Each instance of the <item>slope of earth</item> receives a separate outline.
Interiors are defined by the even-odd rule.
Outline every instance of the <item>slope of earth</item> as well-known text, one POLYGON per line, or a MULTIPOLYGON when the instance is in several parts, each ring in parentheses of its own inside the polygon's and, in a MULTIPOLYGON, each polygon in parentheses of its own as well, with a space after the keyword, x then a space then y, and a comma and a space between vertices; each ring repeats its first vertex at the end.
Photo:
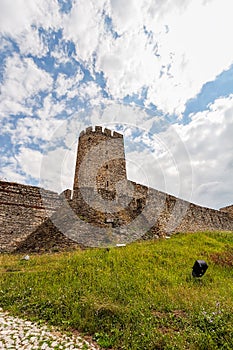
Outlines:
POLYGON ((136 350, 143 349, 233 349, 233 277, 232 273, 233 251, 233 232, 201 232, 172 235, 170 239, 132 243, 124 247, 105 249, 90 249, 54 254, 31 255, 29 260, 22 260, 20 255, 0 255, 0 307, 14 315, 18 315, 32 321, 42 321, 70 332, 78 332, 90 336, 103 348, 136 350), (209 266, 204 276, 200 278, 193 278, 191 273, 194 262, 198 259, 205 260, 209 266))

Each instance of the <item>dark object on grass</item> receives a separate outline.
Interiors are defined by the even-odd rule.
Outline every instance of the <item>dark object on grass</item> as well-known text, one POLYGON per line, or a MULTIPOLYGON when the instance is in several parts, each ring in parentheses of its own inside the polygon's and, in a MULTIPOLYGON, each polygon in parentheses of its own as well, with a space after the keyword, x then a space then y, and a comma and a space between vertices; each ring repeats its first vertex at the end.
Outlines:
POLYGON ((203 260, 196 260, 193 267, 192 274, 193 277, 202 277, 205 273, 208 267, 207 263, 203 260))

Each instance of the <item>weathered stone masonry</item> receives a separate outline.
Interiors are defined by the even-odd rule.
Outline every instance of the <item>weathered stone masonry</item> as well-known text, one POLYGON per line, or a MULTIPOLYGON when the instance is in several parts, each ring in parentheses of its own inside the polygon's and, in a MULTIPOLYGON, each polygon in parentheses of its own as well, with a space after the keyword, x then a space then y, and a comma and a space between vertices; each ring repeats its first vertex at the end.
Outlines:
POLYGON ((220 209, 221 212, 225 212, 232 216, 233 218, 233 205, 231 205, 220 209))
POLYGON ((223 208, 219 211, 198 206, 157 190, 127 180, 123 138, 122 134, 97 126, 94 128, 90 127, 81 133, 79 139, 73 193, 69 190, 64 191, 62 195, 36 187, 0 181, 0 252, 10 252, 15 251, 22 252, 33 251, 37 252, 75 248, 79 245, 99 246, 121 242, 130 242, 137 239, 148 239, 178 232, 191 232, 209 230, 222 230, 233 231, 233 221, 232 206, 223 208), (112 231, 115 236, 109 240, 108 232, 112 231))
POLYGON ((0 181, 0 252, 5 251, 10 251, 17 247, 17 244, 25 238, 49 216, 52 215, 60 204, 60 200, 59 195, 51 191, 44 190, 37 187, 24 185, 2 181, 0 181))
POLYGON ((123 139, 122 135, 100 127, 93 129, 90 127, 81 133, 79 139, 74 186, 73 206, 77 213, 81 213, 90 222, 94 222, 98 225, 103 225, 107 222, 111 222, 115 227, 119 225, 119 230, 143 213, 140 223, 142 230, 145 226, 150 228, 148 235, 151 237, 156 234, 167 234, 179 231, 184 231, 215 230, 233 230, 233 224, 229 214, 208 208, 204 208, 151 188, 127 180, 123 139), (106 200, 102 203, 99 194, 106 200), (80 170, 81 166, 85 163, 85 166, 80 170))

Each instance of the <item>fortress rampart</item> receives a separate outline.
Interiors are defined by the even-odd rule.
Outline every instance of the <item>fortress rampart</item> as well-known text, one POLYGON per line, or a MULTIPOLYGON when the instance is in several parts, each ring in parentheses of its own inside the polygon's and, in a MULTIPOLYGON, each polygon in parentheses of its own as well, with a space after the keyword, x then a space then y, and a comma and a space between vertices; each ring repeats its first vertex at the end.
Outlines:
POLYGON ((40 226, 18 245, 16 252, 31 252, 60 250, 72 248, 79 246, 101 247, 121 243, 128 243, 140 239, 152 239, 178 232, 191 232, 211 230, 233 231, 233 221, 227 213, 211 209, 198 206, 159 191, 136 184, 138 197, 133 199, 130 205, 120 212, 116 212, 114 216, 106 218, 104 213, 95 211, 91 207, 85 211, 76 211, 75 202, 71 201, 64 203, 56 210, 52 216, 43 222, 40 226), (144 214, 146 200, 141 194, 151 192, 151 202, 144 214), (137 198, 143 206, 137 209, 137 198), (131 223, 136 221, 139 218, 136 229, 131 223), (66 231, 66 236, 61 234, 66 231), (150 229, 145 230, 146 226, 150 229))
POLYGON ((36 187, 0 181, 0 222, 1 226, 0 239, 0 252, 19 252, 60 250, 79 246, 102 246, 119 242, 126 243, 139 239, 148 239, 168 235, 177 232, 191 232, 211 230, 233 231, 233 206, 222 208, 220 211, 202 207, 157 190, 136 183, 127 179, 123 135, 100 126, 90 127, 80 133, 73 189, 73 196, 70 190, 66 190, 60 195, 53 192, 36 187))
POLYGON ((0 225, 1 229, 0 236, 0 251, 11 251, 16 247, 19 242, 25 238, 49 216, 52 215, 60 204, 60 200, 59 195, 51 191, 44 190, 37 187, 2 181, 0 181, 0 225))

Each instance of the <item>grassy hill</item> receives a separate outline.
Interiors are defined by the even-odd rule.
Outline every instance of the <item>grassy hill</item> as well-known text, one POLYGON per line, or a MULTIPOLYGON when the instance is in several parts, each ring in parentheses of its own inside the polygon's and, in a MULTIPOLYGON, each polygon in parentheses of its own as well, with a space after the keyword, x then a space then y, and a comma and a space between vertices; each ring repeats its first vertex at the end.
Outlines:
POLYGON ((14 314, 20 315, 32 320, 42 320, 67 330, 78 330, 82 333, 92 335, 102 348, 125 349, 233 349, 233 234, 225 232, 206 232, 191 234, 178 234, 168 239, 134 243, 125 247, 106 249, 90 249, 68 253, 32 256, 29 261, 21 260, 20 256, 0 255, 0 306, 14 314), (208 263, 209 267, 205 275, 198 279, 191 276, 192 267, 196 259, 203 259, 208 263))

